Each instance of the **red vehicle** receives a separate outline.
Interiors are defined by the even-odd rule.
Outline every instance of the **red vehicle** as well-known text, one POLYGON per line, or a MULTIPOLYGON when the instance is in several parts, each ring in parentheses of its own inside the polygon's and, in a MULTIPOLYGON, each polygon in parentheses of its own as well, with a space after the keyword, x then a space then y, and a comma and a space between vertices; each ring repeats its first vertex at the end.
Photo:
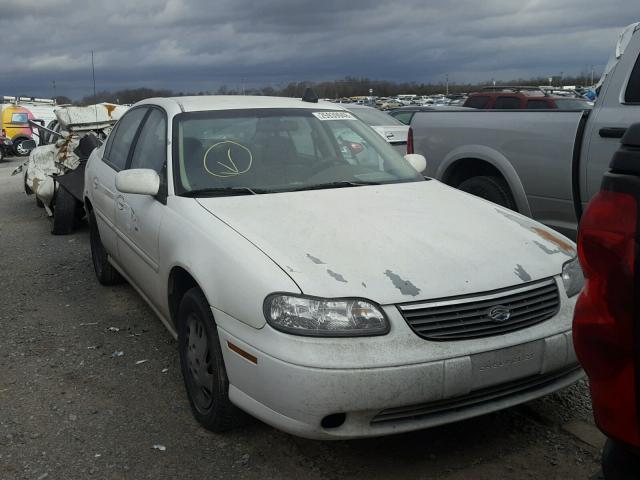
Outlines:
POLYGON ((604 476, 607 480, 640 479, 640 122, 629 127, 622 140, 622 145, 612 159, 609 172, 605 174, 600 191, 590 202, 581 220, 578 238, 578 251, 585 278, 585 286, 577 302, 573 324, 574 347, 578 358, 589 378, 596 424, 609 437, 603 453, 602 466, 604 476))
POLYGON ((542 90, 536 87, 501 87, 497 88, 489 87, 481 92, 472 93, 462 106, 470 108, 495 110, 544 109, 579 110, 592 109, 592 105, 586 99, 554 96, 549 96, 542 90))

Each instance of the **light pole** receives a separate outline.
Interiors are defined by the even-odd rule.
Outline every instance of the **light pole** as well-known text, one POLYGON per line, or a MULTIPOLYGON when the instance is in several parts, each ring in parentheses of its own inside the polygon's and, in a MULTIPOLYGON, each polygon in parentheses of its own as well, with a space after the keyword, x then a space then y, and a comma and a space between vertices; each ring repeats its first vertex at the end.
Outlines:
POLYGON ((446 87, 446 94, 448 97, 449 91, 449 75, 447 74, 445 75, 446 87))

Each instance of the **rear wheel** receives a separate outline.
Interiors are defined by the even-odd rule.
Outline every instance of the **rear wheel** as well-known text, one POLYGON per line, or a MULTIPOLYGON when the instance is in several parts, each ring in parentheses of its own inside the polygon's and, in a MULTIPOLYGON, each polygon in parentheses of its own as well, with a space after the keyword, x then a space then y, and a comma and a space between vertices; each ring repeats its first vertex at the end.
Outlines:
POLYGON ((19 156, 28 156, 31 150, 26 148, 23 143, 28 140, 30 140, 26 138, 15 139, 13 145, 15 153, 19 156))
POLYGON ((467 179, 456 187, 461 190, 492 202, 515 211, 517 211, 517 207, 506 181, 500 177, 492 176, 478 176, 467 179))
POLYGON ((242 412, 230 402, 228 396, 229 384, 216 325, 208 302, 200 289, 195 287, 186 292, 181 301, 178 312, 178 336, 181 368, 187 393, 194 417, 204 428, 219 433, 231 429, 243 416, 242 412))
POLYGON ((53 220, 51 233, 55 235, 66 235, 72 233, 77 220, 78 211, 80 207, 79 203, 64 187, 59 186, 56 194, 53 215, 53 220))
POLYGON ((122 282, 123 278, 120 274, 108 261, 108 255, 101 241, 96 219, 94 214, 91 210, 89 213, 89 219, 90 241, 92 261, 97 279, 103 285, 114 285, 122 282))

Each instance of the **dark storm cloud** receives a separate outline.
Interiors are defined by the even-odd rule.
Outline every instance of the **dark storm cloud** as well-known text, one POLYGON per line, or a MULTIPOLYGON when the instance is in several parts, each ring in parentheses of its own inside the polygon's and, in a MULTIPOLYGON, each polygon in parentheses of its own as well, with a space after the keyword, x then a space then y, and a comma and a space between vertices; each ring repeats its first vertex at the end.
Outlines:
POLYGON ((78 97, 91 92, 90 51, 94 49, 99 90, 141 86, 160 87, 186 91, 213 90, 221 84, 275 85, 291 80, 324 80, 350 75, 392 80, 441 81, 446 73, 455 82, 576 73, 591 65, 604 66, 621 27, 640 18, 640 6, 636 0, 597 1, 593 0, 536 0, 515 2, 503 0, 397 1, 333 0, 316 1, 294 0, 257 1, 241 0, 112 0, 100 3, 86 0, 0 0, 2 42, 0 46, 0 93, 51 95, 51 81, 55 79, 58 93, 78 97))

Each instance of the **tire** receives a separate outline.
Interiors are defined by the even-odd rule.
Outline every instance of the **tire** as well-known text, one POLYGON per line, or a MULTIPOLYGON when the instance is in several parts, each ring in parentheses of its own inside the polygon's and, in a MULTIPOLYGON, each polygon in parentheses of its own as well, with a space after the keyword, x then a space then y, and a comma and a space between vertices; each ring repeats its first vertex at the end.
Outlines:
POLYGON ((637 480, 640 469, 640 456, 632 453, 624 447, 611 439, 607 439, 602 454, 602 471, 606 480, 637 480))
POLYGON ((0 162, 2 162, 3 161, 5 157, 4 148, 2 147, 0 147, 0 162))
POLYGON ((243 413, 231 403, 228 397, 229 384, 216 326, 209 304, 201 290, 195 287, 185 293, 180 303, 178 311, 178 337, 181 368, 187 394, 194 417, 205 429, 218 433, 228 431, 239 423, 243 417, 243 413))
POLYGON ((27 183, 27 166, 24 167, 24 174, 23 178, 24 190, 27 195, 30 195, 34 193, 27 183))
POLYGON ((500 177, 490 176, 478 176, 467 179, 456 187, 461 190, 502 206, 512 210, 517 211, 517 207, 506 181, 500 177))
POLYGON ((51 233, 55 235, 67 235, 73 232, 74 227, 76 223, 77 213, 76 213, 79 208, 79 203, 64 187, 59 186, 56 193, 53 214, 53 219, 51 233))
POLYGON ((108 255, 101 241, 96 220, 92 210, 89 214, 90 243, 91 249, 91 255, 95 273, 100 284, 108 286, 122 283, 124 279, 120 274, 108 261, 108 255))
POLYGON ((29 139, 23 138, 18 139, 14 140, 13 147, 14 151, 16 155, 22 157, 27 156, 30 154, 30 150, 25 149, 22 145, 22 143, 29 139))

